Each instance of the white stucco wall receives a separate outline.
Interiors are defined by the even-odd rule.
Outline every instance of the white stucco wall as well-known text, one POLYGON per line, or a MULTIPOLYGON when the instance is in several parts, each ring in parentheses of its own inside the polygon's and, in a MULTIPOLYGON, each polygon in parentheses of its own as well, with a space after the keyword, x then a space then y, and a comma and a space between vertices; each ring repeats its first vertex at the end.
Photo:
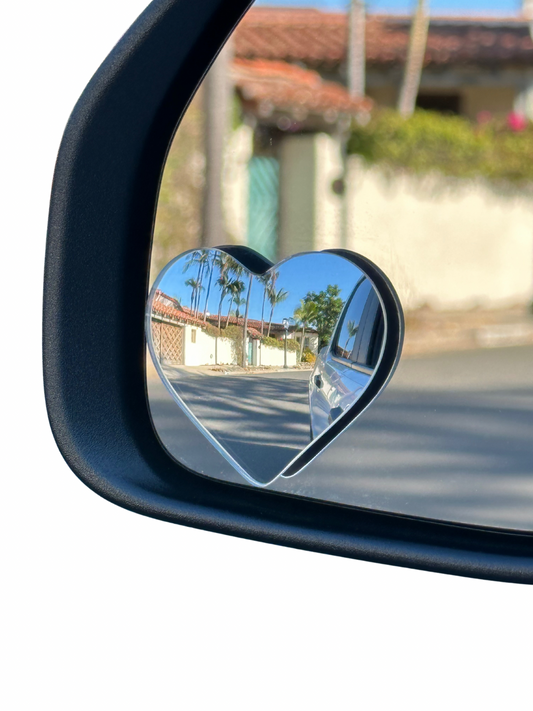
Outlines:
POLYGON ((217 364, 222 365, 226 365, 235 364, 236 361, 234 352, 233 343, 231 339, 223 338, 218 338, 217 347, 217 364))
POLYGON ((199 328, 188 325, 184 327, 185 334, 184 337, 184 365, 189 366, 196 366, 222 364, 232 364, 234 360, 232 344, 232 340, 225 338, 218 338, 215 347, 215 338, 207 334, 199 328), (196 331, 196 342, 192 343, 192 332, 196 331))
MULTIPOLYGON (((258 361, 253 364, 255 365, 284 367, 284 349, 267 346, 260 344, 258 340, 254 340, 254 346, 257 354, 258 361)), ((287 367, 295 367, 297 360, 297 353, 294 351, 287 350, 287 367)))
POLYGON ((524 194, 505 194, 482 182, 452 180, 437 176, 422 179, 405 174, 389 179, 380 169, 365 167, 357 157, 351 157, 347 185, 348 224, 347 247, 374 260, 390 277, 398 292, 405 308, 414 308, 427 304, 438 309, 484 307, 502 307, 529 302, 533 294, 533 201, 524 194))
POLYGON ((439 175, 420 177, 407 174, 388 175, 378 167, 368 167, 356 156, 349 157, 344 206, 343 198, 333 193, 332 183, 341 173, 340 145, 336 138, 322 134, 286 137, 283 141, 281 175, 280 258, 298 252, 345 246, 372 259, 388 274, 398 291, 404 307, 410 309, 426 305, 439 309, 488 308, 505 307, 528 303, 533 296, 533 200, 523 191, 510 192, 497 189, 483 181, 449 179, 439 175))
MULTIPOLYGON (((406 310, 427 304, 437 309, 488 308, 526 304, 533 296, 533 200, 524 192, 511 193, 496 189, 483 181, 462 181, 435 175, 421 178, 408 174, 387 176, 381 168, 365 166, 357 156, 349 157, 345 198, 333 193, 332 182, 343 174, 340 146, 337 138, 324 134, 284 136, 280 148, 280 216, 278 256, 282 258, 298 252, 345 246, 372 259, 388 274, 398 291, 406 310)), ((245 129, 238 139, 232 160, 235 176, 230 190, 235 232, 244 242, 247 202, 245 163, 251 149, 249 130, 245 129)))

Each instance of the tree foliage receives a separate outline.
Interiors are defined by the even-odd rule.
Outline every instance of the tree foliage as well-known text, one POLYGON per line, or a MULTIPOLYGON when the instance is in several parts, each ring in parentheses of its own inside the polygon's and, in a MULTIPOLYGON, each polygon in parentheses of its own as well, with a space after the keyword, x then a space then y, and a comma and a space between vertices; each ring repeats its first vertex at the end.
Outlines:
POLYGON ((498 183, 526 184, 533 182, 533 126, 529 123, 518 129, 510 117, 505 121, 488 120, 484 123, 475 124, 463 117, 443 115, 435 112, 417 110, 410 118, 404 119, 394 110, 383 110, 375 112, 369 123, 364 126, 354 125, 348 147, 349 153, 361 155, 368 163, 381 165, 394 170, 403 169, 420 174, 437 171, 445 175, 461 178, 482 178, 498 183))
POLYGON ((297 326, 301 328, 301 338, 299 360, 302 361, 303 357, 304 342, 306 330, 310 325, 314 324, 318 316, 318 309, 316 303, 313 301, 305 301, 302 299, 299 306, 295 309, 293 317, 297 326))
POLYGON ((204 163, 202 92, 200 91, 194 98, 181 123, 170 148, 165 165, 161 185, 155 223, 151 267, 151 283, 162 268, 175 256, 199 244, 202 218, 202 197, 204 182, 204 163))
MULTIPOLYGON (((285 339, 278 339, 271 336, 269 337, 266 336, 260 339, 263 346, 272 347, 280 349, 284 349, 285 345, 285 339)), ((299 343, 295 339, 287 338, 287 351, 295 351, 299 350, 299 343)))
POLYGON ((327 345, 331 339, 334 329, 342 310, 344 303, 340 295, 341 289, 336 285, 329 284, 324 291, 317 292, 308 292, 303 300, 305 304, 311 302, 316 305, 316 317, 311 325, 316 329, 319 339, 319 349, 327 345))

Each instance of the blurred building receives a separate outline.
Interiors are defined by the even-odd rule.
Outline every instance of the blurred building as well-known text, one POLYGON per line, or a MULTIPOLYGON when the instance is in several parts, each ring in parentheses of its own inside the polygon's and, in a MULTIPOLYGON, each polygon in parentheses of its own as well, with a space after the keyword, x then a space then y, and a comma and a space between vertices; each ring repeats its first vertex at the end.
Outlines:
MULTIPOLYGON (((370 257, 389 274, 408 310, 428 305, 438 309, 501 308, 527 303, 532 297, 533 242, 533 211, 528 193, 502 194, 482 180, 456 181, 433 175, 423 179, 403 173, 392 179, 375 166, 365 166, 357 156, 346 157, 345 141, 351 121, 367 122, 375 105, 395 106, 406 57, 410 25, 408 18, 370 16, 366 25, 366 98, 353 98, 346 89, 347 15, 312 10, 252 8, 235 32, 231 78, 243 110, 244 122, 232 133, 226 153, 223 198, 227 232, 234 241, 249 245, 274 261, 301 251, 346 247, 370 257)), ((432 19, 418 101, 420 107, 475 119, 482 112, 501 117, 514 110, 533 118, 533 45, 527 20, 465 19, 432 19)))
MULTIPOLYGON (((533 43, 530 32, 530 21, 525 18, 463 18, 431 18, 421 84, 417 104, 422 108, 459 114, 474 119, 481 110, 504 116, 513 110, 522 112, 533 119, 533 43)), ((235 57, 251 62, 255 60, 281 61, 317 71, 323 79, 346 85, 346 65, 348 41, 348 19, 346 14, 323 12, 311 9, 251 9, 235 32, 235 57)), ((366 90, 368 97, 385 106, 396 106, 407 51, 411 18, 390 16, 368 16, 366 30, 366 90)))

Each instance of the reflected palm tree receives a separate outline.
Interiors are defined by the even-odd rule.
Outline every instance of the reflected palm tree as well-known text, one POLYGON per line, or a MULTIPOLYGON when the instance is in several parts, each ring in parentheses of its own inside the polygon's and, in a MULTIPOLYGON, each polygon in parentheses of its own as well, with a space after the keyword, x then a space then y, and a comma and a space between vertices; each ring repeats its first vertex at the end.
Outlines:
POLYGON ((294 313, 294 319, 297 325, 301 327, 302 330, 299 359, 301 361, 303 356, 304 342, 306 329, 314 323, 318 315, 318 308, 315 302, 311 301, 305 301, 301 298, 299 307, 297 307, 294 313))
POLYGON ((246 304, 248 299, 244 298, 239 297, 241 296, 237 296, 235 297, 234 298, 233 303, 236 308, 232 311, 232 315, 236 316, 237 322, 240 317, 240 308, 246 304))
POLYGON ((243 280, 235 279, 231 280, 228 286, 228 291, 230 295, 230 303, 229 307, 225 326, 227 327, 229 322, 231 308, 236 299, 240 299, 240 294, 245 290, 245 286, 243 280))
POLYGON ((214 267, 217 267, 219 271, 219 276, 216 282, 220 289, 220 297, 218 309, 218 327, 220 330, 221 324, 221 315, 223 302, 228 293, 231 280, 230 273, 237 264, 231 256, 223 252, 216 252, 214 258, 214 267))
POLYGON ((221 315, 223 302, 229 291, 230 284, 232 283, 230 276, 226 273, 221 273, 220 277, 218 278, 216 283, 220 288, 220 298, 218 308, 218 329, 222 328, 221 327, 221 315))
POLYGON ((208 284, 204 306, 204 314, 203 319, 205 324, 207 319, 208 305, 212 282, 213 273, 217 262, 217 258, 218 254, 215 252, 213 252, 211 258, 212 259, 208 259, 207 264, 208 274, 209 272, 208 284))
POLYGON ((354 321, 348 321, 346 327, 347 327, 348 337, 346 341, 344 351, 348 354, 348 345, 351 339, 356 337, 359 327, 358 323, 357 326, 354 321))
MULTIPOLYGON (((210 263, 210 255, 209 250, 202 249, 196 250, 189 254, 183 269, 184 273, 194 266, 198 266, 197 276, 195 281, 197 285, 191 305, 191 310, 194 316, 198 317, 200 309, 200 292, 204 290, 203 281, 207 269, 212 276, 212 266, 210 263)), ((185 284, 190 287, 191 278, 185 284)), ((205 311, 207 307, 207 298, 206 303, 205 311)))
POLYGON ((198 280, 193 278, 189 278, 185 283, 185 286, 191 287, 191 293, 190 310, 192 315, 194 315, 193 306, 196 302, 199 293, 203 288, 198 280))
POLYGON ((260 282, 263 286, 263 294, 261 314, 261 336, 265 335, 264 334, 264 318, 265 302, 270 289, 273 283, 275 283, 276 279, 279 274, 278 272, 269 273, 261 275, 258 278, 260 282))
POLYGON ((282 288, 280 288, 277 292, 273 286, 269 291, 267 295, 271 306, 269 324, 268 328, 267 337, 269 337, 270 333, 274 310, 276 306, 284 301, 290 293, 282 288))
POLYGON ((183 267, 183 273, 185 273, 195 264, 200 252, 199 250, 195 250, 188 255, 185 261, 185 263, 183 267))
POLYGON ((195 310, 195 315, 198 319, 200 308, 200 292, 205 290, 203 283, 205 272, 209 267, 209 251, 205 249, 200 250, 196 259, 198 266, 197 280, 199 283, 199 287, 197 291, 196 297, 195 310))

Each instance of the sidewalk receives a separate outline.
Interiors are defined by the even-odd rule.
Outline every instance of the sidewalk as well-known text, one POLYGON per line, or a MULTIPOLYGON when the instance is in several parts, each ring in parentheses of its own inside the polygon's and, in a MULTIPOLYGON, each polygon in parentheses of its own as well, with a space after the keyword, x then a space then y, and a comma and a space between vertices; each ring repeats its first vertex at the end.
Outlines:
POLYGON ((466 311, 436 311, 430 308, 423 308, 405 314, 406 332, 402 356, 412 356, 451 351, 458 351, 475 349, 533 344, 533 317, 523 305, 511 308, 487 310, 473 309, 466 311))
MULTIPOLYGON (((286 369, 282 367, 272 366, 251 366, 245 369, 236 365, 224 365, 186 366, 182 365, 176 366, 164 366, 176 371, 184 373, 193 373, 211 376, 229 375, 242 376, 258 375, 262 374, 279 372, 300 371, 306 370, 310 372, 313 368, 315 364, 303 363, 294 367, 286 369)), ((146 353, 146 376, 148 380, 159 379, 157 372, 148 351, 146 353)))

